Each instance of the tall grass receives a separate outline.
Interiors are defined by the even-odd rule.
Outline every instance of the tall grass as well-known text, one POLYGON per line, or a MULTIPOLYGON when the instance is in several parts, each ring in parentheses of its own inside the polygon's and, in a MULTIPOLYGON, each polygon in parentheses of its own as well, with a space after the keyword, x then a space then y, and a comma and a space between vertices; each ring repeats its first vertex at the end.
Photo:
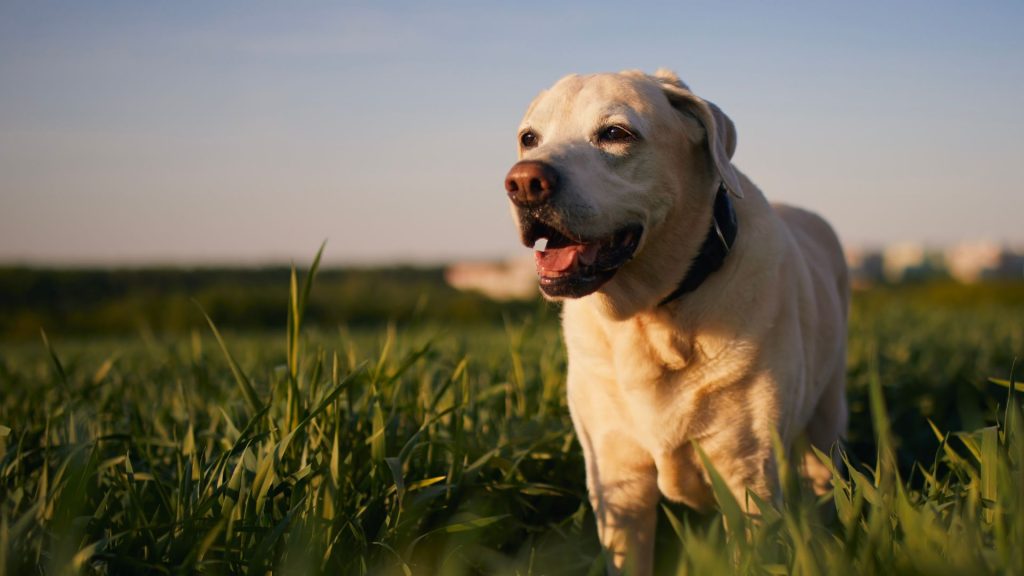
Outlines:
MULTIPOLYGON (((554 323, 542 318, 491 329, 450 331, 441 326, 361 332, 303 333, 302 322, 317 262, 302 285, 293 273, 286 335, 274 339, 219 332, 215 319, 189 339, 96 345, 49 342, 32 350, 11 347, 0 359, 0 574, 63 573, 428 574, 600 574, 604 567, 583 485, 583 466, 563 396, 564 353, 554 323)), ((855 422, 831 496, 818 501, 800 484, 791 464, 779 467, 787 497, 782 508, 763 503, 760 518, 745 517, 727 490, 715 489, 723 512, 703 517, 666 502, 660 510, 658 569, 661 573, 940 574, 1024 573, 1024 445, 1019 401, 1008 360, 1021 341, 1019 309, 975 334, 970 315, 902 309, 854 317, 850 373, 855 422), (977 405, 967 418, 944 395, 977 405), (947 431, 942 426, 968 421, 978 426, 947 431)))

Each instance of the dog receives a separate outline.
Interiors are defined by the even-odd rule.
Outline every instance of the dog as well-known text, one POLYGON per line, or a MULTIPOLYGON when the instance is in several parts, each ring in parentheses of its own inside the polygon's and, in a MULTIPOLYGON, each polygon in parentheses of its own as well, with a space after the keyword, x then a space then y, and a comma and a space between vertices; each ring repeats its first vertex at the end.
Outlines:
POLYGON ((673 72, 662 69, 650 75, 638 71, 566 76, 531 102, 518 131, 519 160, 509 171, 504 184, 522 243, 534 249, 540 289, 548 299, 562 302, 562 326, 568 355, 567 392, 571 417, 585 457, 587 486, 611 574, 629 568, 631 574, 651 574, 657 501, 662 497, 704 511, 716 505, 701 453, 713 464, 741 506, 756 515, 756 499, 778 503, 779 485, 772 441, 800 447, 801 473, 819 495, 831 489, 831 471, 811 452, 810 445, 827 452, 845 433, 848 415, 845 396, 845 348, 849 295, 848 273, 838 237, 821 217, 796 207, 769 204, 760 190, 730 162, 738 140, 733 122, 716 105, 695 95, 673 72))

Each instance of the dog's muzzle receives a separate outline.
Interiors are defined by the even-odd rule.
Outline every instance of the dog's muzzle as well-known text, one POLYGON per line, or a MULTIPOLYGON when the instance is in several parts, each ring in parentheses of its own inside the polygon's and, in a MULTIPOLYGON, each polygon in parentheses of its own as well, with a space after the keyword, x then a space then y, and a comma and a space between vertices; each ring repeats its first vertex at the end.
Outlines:
POLYGON ((606 236, 585 238, 566 228, 554 199, 559 191, 560 175, 550 164, 534 160, 523 160, 512 166, 505 179, 505 187, 510 200, 516 208, 523 244, 535 249, 535 261, 541 290, 548 296, 575 298, 587 295, 595 291, 612 278, 617 270, 633 257, 643 233, 643 226, 629 223, 606 236))

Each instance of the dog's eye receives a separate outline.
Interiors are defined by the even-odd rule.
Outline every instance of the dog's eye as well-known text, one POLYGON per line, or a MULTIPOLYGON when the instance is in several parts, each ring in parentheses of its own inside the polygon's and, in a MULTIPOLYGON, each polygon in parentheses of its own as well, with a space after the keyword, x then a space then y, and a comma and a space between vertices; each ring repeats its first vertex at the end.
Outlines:
POLYGON ((613 125, 603 128, 598 134, 598 141, 609 143, 626 143, 636 141, 637 137, 627 129, 618 125, 613 125))
POLYGON ((528 130, 523 132, 520 136, 520 143, 523 148, 531 148, 535 147, 538 143, 538 137, 532 130, 528 130))

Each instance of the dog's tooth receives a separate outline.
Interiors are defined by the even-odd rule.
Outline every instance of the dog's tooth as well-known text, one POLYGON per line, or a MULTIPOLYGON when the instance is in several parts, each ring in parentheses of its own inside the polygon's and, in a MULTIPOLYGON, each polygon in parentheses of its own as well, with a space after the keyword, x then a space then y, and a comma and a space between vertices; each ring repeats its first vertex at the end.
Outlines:
POLYGON ((537 239, 533 247, 534 251, 543 252, 547 250, 548 239, 543 237, 538 239, 537 239))

